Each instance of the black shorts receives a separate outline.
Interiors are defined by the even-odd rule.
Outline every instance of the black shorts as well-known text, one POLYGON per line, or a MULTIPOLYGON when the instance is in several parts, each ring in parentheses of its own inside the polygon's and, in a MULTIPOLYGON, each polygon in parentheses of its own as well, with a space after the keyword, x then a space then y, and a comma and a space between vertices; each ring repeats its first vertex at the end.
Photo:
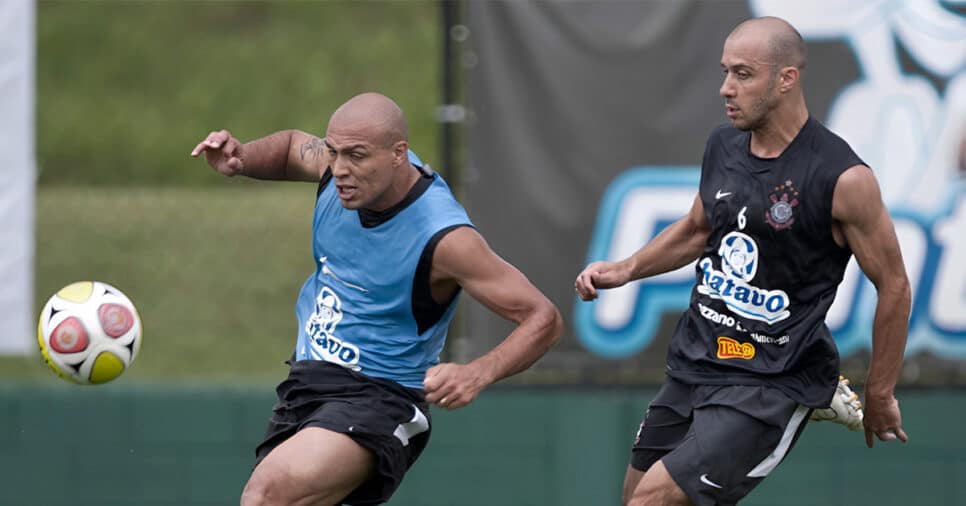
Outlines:
POLYGON ((777 466, 799 438, 812 410, 800 405, 775 388, 763 386, 690 385, 669 378, 649 406, 632 449, 631 467, 643 472, 660 459, 675 482, 696 506, 731 505, 743 498, 777 466))
POLYGON ((408 388, 392 381, 370 377, 333 364, 319 361, 299 361, 292 364, 289 375, 276 389, 278 398, 263 441, 256 449, 256 465, 276 447, 304 427, 319 427, 347 435, 360 445, 372 452, 376 458, 376 473, 347 497, 343 503, 360 506, 380 504, 387 501, 402 481, 403 477, 426 446, 431 432, 429 409, 421 390, 408 388))

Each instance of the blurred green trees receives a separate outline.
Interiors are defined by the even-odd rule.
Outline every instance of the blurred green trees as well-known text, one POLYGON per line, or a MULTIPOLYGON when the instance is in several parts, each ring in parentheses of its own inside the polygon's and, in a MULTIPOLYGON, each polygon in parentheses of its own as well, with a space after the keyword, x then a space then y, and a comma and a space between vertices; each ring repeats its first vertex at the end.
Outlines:
POLYGON ((438 149, 433 111, 439 100, 439 31, 436 2, 421 1, 347 2, 341 1, 46 1, 37 6, 37 150, 42 185, 168 185, 225 184, 186 157, 191 148, 212 129, 227 128, 244 140, 289 127, 317 133, 323 132, 330 113, 347 98, 364 91, 378 91, 393 97, 408 115, 413 148, 432 165, 438 149))

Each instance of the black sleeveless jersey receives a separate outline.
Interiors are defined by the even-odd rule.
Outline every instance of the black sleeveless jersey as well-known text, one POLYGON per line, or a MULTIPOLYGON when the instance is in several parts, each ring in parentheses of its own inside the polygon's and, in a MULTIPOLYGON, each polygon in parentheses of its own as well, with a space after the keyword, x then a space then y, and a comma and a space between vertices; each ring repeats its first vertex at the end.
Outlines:
POLYGON ((688 308, 679 321, 668 352, 668 375, 691 384, 765 384, 777 387, 799 403, 813 407, 827 407, 837 383, 839 364, 837 348, 824 321, 852 252, 835 244, 832 233, 832 197, 838 177, 848 168, 863 163, 848 144, 811 117, 779 158, 763 159, 750 154, 750 135, 725 124, 710 135, 703 159, 699 193, 712 232, 696 266, 696 282, 688 308))

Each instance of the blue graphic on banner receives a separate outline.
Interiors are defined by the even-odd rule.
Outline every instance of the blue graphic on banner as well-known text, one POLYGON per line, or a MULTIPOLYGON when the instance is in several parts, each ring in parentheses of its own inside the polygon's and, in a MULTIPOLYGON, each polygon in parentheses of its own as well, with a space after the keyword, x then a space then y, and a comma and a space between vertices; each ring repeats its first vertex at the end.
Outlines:
MULTIPOLYGON (((913 301, 907 352, 927 350, 949 357, 966 358, 966 312, 963 303, 966 298, 966 233, 966 193, 953 184, 943 210, 928 217, 903 208, 891 210, 913 292, 913 301)), ((641 167, 627 171, 610 185, 602 200, 593 237, 590 243, 587 261, 624 259, 689 210, 696 194, 700 170, 694 167, 641 167)), ((618 289, 600 291, 598 301, 577 303, 574 311, 577 336, 584 346, 597 355, 613 358, 630 356, 646 348, 654 338, 663 315, 668 312, 680 313, 686 309, 695 280, 694 263, 672 273, 632 283, 618 289)), ((877 298, 874 287, 859 271, 853 259, 838 292, 827 321, 843 357, 871 346, 871 332, 877 298)))

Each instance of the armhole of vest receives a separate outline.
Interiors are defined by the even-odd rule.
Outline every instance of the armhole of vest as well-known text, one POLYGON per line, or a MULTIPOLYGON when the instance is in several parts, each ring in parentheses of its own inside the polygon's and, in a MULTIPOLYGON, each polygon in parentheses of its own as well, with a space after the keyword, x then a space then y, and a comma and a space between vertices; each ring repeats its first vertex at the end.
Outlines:
POLYGON ((427 330, 440 321, 442 317, 459 293, 460 289, 455 292, 451 298, 441 305, 432 299, 430 279, 433 255, 438 244, 448 233, 460 227, 472 226, 468 224, 456 224, 444 228, 435 233, 426 244, 420 256, 413 279, 412 296, 412 313, 417 326, 418 335, 422 335, 427 330))
POLYGON ((331 169, 327 168, 323 174, 318 185, 316 198, 317 200, 322 193, 332 177, 331 169))

